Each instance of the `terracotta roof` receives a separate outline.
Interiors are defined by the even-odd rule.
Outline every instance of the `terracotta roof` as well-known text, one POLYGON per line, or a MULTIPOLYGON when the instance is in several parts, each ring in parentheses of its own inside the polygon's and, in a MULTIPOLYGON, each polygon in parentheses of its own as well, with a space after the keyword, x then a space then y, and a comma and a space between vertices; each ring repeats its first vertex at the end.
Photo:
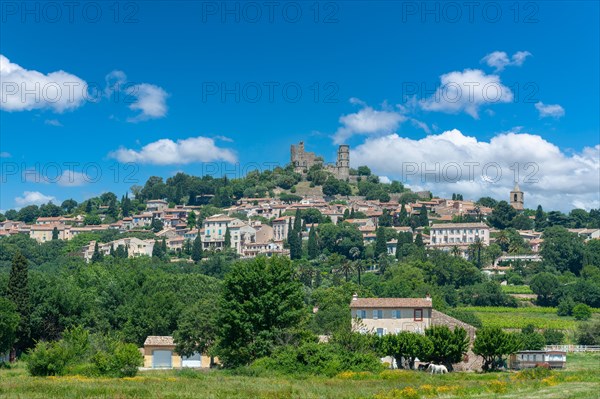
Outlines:
POLYGON ((350 304, 350 308, 414 308, 412 307, 421 308, 432 308, 432 301, 424 298, 358 298, 352 300, 350 304))
POLYGON ((148 336, 144 342, 144 346, 174 346, 175 344, 172 336, 148 336))

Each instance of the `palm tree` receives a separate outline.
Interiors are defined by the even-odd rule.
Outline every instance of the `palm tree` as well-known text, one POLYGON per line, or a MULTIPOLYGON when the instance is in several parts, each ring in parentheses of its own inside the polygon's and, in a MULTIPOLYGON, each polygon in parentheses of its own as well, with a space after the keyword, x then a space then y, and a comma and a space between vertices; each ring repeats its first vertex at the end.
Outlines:
POLYGON ((338 271, 344 274, 345 276, 345 281, 348 282, 349 273, 350 275, 354 269, 354 267, 352 263, 346 260, 342 262, 338 271))
POLYGON ((451 250, 451 254, 455 257, 459 257, 461 252, 458 246, 453 246, 451 250))
POLYGON ((496 237, 496 241, 501 248, 505 251, 509 248, 508 247, 510 241, 507 232, 503 230, 497 233, 496 237))
POLYGON ((473 250, 474 255, 476 255, 478 268, 481 268, 481 252, 484 248, 484 245, 482 241, 477 237, 474 242, 471 246, 473 250))

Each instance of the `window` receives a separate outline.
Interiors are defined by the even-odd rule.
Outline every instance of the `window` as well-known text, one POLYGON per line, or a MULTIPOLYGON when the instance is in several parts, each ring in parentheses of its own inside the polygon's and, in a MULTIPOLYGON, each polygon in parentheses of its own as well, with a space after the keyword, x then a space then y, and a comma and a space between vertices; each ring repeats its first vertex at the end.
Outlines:
POLYGON ((362 319, 366 319, 367 315, 366 312, 367 314, 366 310, 357 310, 357 317, 362 319))
POLYGON ((392 310, 392 318, 395 319, 400 319, 401 317, 401 315, 400 310, 392 310))
POLYGON ((377 328, 377 336, 380 337, 381 337, 386 334, 386 329, 382 328, 377 328))
POLYGON ((381 310, 373 310, 373 319, 379 319, 383 318, 383 311, 381 310))
POLYGON ((423 310, 421 309, 415 309, 414 312, 414 321, 422 321, 423 319, 423 310))

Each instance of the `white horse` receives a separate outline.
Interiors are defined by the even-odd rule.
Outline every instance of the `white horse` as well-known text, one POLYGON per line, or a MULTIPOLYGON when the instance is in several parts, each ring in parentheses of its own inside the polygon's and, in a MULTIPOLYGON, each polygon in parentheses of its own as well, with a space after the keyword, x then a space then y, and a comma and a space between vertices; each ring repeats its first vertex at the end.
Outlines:
POLYGON ((447 368, 443 365, 435 365, 432 363, 430 363, 426 370, 427 371, 431 371, 431 374, 443 374, 448 373, 448 372, 447 368))

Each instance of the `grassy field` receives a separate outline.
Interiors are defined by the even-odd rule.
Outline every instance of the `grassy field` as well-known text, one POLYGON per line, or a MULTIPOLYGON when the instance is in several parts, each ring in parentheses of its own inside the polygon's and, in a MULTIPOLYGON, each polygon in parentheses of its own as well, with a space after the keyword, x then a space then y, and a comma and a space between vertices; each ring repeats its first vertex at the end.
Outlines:
POLYGON ((222 371, 146 371, 134 378, 114 379, 88 378, 77 376, 37 378, 28 376, 22 364, 8 370, 0 370, 0 398, 153 398, 367 398, 376 399, 399 398, 413 399, 424 398, 526 398, 597 399, 600 385, 600 354, 570 354, 568 358, 568 369, 535 378, 526 373, 506 372, 485 374, 475 373, 454 373, 432 376, 424 372, 389 370, 376 375, 365 373, 344 373, 334 378, 310 377, 255 377, 235 375, 222 371))
MULTIPOLYGON (((499 307, 465 307, 460 309, 462 309, 474 312, 481 320, 484 326, 494 327, 498 327, 506 329, 519 329, 524 327, 529 324, 533 324, 536 328, 543 329, 551 328, 570 331, 574 331, 580 322, 571 317, 561 317, 556 314, 556 308, 532 307, 515 308, 499 307)), ((593 315, 592 320, 600 320, 600 309, 593 309, 593 315)))

